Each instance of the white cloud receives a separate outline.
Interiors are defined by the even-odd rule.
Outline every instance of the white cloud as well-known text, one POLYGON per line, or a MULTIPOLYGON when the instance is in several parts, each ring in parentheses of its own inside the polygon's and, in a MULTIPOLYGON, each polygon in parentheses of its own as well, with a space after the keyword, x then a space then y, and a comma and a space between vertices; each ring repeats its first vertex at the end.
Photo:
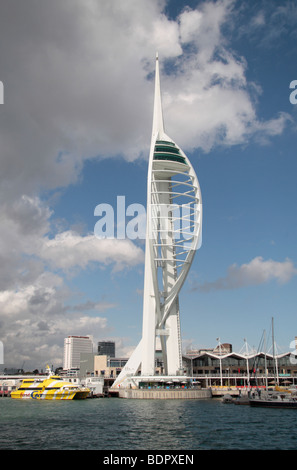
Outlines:
POLYGON ((181 43, 191 43, 195 44, 198 50, 198 54, 196 51, 196 58, 199 64, 210 62, 213 60, 213 56, 217 48, 225 43, 224 37, 221 32, 221 27, 226 21, 231 12, 231 8, 234 1, 226 0, 222 0, 215 3, 210 1, 202 3, 196 10, 188 8, 183 12, 181 14, 179 18, 181 37, 181 43))
POLYGON ((75 267, 86 268, 89 263, 93 262, 97 262, 103 265, 115 264, 115 270, 119 270, 129 266, 134 266, 143 262, 143 251, 129 240, 105 239, 99 240, 93 235, 82 236, 72 231, 67 231, 56 235, 55 239, 43 239, 41 248, 38 253, 41 259, 46 260, 53 267, 67 270, 75 267))
POLYGON ((251 22, 254 26, 259 27, 265 25, 265 15, 263 11, 259 11, 252 19, 251 22))
MULTIPOLYGON (((6 278, 11 257, 15 256, 18 260, 21 255, 25 254, 31 257, 26 257, 23 264, 36 262, 38 265, 38 260, 45 261, 52 268, 66 270, 77 267, 85 269, 91 261, 106 265, 114 264, 116 270, 129 266, 134 266, 143 262, 143 251, 129 240, 105 239, 100 240, 93 234, 81 235, 71 230, 65 230, 50 237, 51 228, 51 218, 55 213, 38 198, 22 196, 10 206, 6 205, 0 206, 1 225, 0 254, 2 261, 0 268, 0 277, 6 278)), ((11 274, 16 276, 15 270, 11 274)), ((24 274, 25 266, 21 272, 24 274)))
POLYGON ((1 332, 1 340, 4 345, 4 359, 6 367, 12 366, 21 367, 22 363, 26 361, 26 368, 44 368, 46 363, 50 362, 57 366, 62 365, 63 351, 63 340, 68 335, 92 335, 96 341, 110 331, 106 317, 102 316, 102 312, 114 308, 116 304, 105 302, 96 302, 67 306, 67 301, 72 300, 72 296, 60 277, 51 273, 46 272, 34 280, 34 284, 17 289, 13 289, 0 292, 1 332), (90 309, 93 313, 89 314, 90 309))
POLYGON ((55 188, 75 181, 86 158, 124 154, 127 159, 135 159, 149 144, 151 116, 152 83, 147 80, 147 74, 151 72, 156 50, 165 58, 178 56, 182 51, 179 41, 178 23, 169 20, 161 13, 165 2, 146 0, 142 1, 128 0, 124 2, 90 0, 82 3, 78 0, 62 2, 56 0, 41 4, 28 0, 18 4, 18 15, 6 0, 6 7, 1 9, 0 30, 1 78, 5 84, 7 100, 0 116, 2 198, 22 193, 28 194, 41 188, 55 188))
POLYGON ((1 227, 0 248, 0 279, 1 283, 0 296, 0 318, 1 338, 5 351, 5 366, 16 365, 20 367, 25 359, 27 368, 42 368, 48 361, 60 366, 63 355, 63 338, 69 334, 87 334, 91 331, 96 340, 107 334, 110 328, 103 313, 118 306, 108 299, 93 301, 88 300, 82 303, 75 303, 76 298, 67 285, 63 276, 63 272, 80 272, 94 262, 97 269, 108 266, 118 271, 131 266, 135 266, 143 263, 143 251, 129 240, 99 240, 93 235, 80 235, 70 230, 59 233, 50 238, 48 234, 52 229, 51 223, 54 213, 40 199, 22 196, 10 206, 6 205, 0 206, 1 227))
POLYGON ((174 76, 167 76, 162 78, 163 83, 165 123, 169 135, 174 135, 177 142, 181 144, 184 149, 193 149, 199 147, 207 152, 219 145, 229 146, 246 143, 256 138, 258 142, 265 143, 273 136, 280 135, 290 120, 290 116, 286 113, 281 113, 277 116, 262 122, 257 118, 256 99, 261 91, 258 84, 248 82, 246 78, 247 64, 244 58, 238 56, 231 49, 226 38, 223 33, 223 28, 232 18, 234 2, 227 0, 216 2, 205 2, 196 11, 188 8, 180 15, 179 19, 181 43, 186 49, 190 45, 190 51, 175 61, 179 72, 174 76))
MULTIPOLYGON (((166 128, 178 141, 190 148, 199 147, 207 151, 218 144, 233 145, 250 139, 257 124, 256 111, 246 78, 246 62, 229 48, 223 29, 232 19, 234 1, 203 2, 195 9, 186 8, 176 20, 169 20, 164 13, 165 0, 128 0, 121 2, 97 0, 36 3, 31 0, 19 2, 17 16, 7 0, 1 11, 0 31, 1 78, 5 84, 6 101, 0 116, 1 160, 1 198, 5 200, 25 194, 31 195, 44 188, 55 188, 75 182, 85 159, 101 156, 123 155, 128 161, 147 154, 150 137, 153 90, 153 83, 146 78, 154 72, 154 54, 158 50, 162 66, 169 59, 173 59, 176 75, 162 74, 166 128)), ((276 118, 263 124, 262 132, 267 133, 276 118)))
POLYGON ((290 281, 292 277, 297 274, 297 270, 290 259, 280 262, 272 260, 265 260, 261 257, 256 257, 248 263, 240 266, 234 264, 229 267, 226 276, 211 282, 205 282, 205 283, 195 287, 194 290, 199 290, 205 292, 217 290, 223 290, 236 289, 248 286, 259 285, 275 280, 280 284, 284 284, 290 281))

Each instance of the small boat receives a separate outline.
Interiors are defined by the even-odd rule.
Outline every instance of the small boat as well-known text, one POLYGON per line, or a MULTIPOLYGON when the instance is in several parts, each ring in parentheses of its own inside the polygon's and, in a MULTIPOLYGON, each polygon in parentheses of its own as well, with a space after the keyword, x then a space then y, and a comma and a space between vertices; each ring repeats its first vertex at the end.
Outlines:
POLYGON ((226 394, 222 399, 222 402, 226 404, 230 404, 234 403, 234 399, 233 398, 230 394, 226 394))
POLYGON ((226 394, 222 399, 222 402, 226 404, 246 405, 249 405, 249 399, 247 395, 241 395, 236 397, 232 397, 230 394, 226 394))
POLYGON ((82 399, 87 398, 90 393, 90 389, 63 380, 59 375, 54 375, 50 368, 47 365, 48 377, 44 379, 40 378, 29 378, 23 379, 19 387, 15 390, 11 392, 11 398, 16 399, 38 399, 63 400, 82 399))
POLYGON ((254 407, 259 407, 280 408, 286 408, 297 409, 297 397, 286 393, 274 392, 271 393, 267 392, 263 392, 256 394, 252 395, 249 399, 249 404, 254 407))

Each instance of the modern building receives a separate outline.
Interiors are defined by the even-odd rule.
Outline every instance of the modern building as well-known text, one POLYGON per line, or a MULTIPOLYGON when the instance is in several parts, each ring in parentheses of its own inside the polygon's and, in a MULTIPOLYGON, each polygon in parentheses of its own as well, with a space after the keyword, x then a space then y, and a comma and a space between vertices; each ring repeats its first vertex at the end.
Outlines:
POLYGON ((284 385, 297 385, 297 362, 295 354, 288 352, 281 354, 274 355, 262 352, 253 352, 246 354, 234 352, 226 352, 219 355, 216 347, 213 351, 201 351, 196 354, 190 354, 183 357, 184 368, 185 374, 199 381, 201 385, 205 387, 220 386, 245 386, 284 385))
POLYGON ((128 359, 126 358, 112 358, 106 355, 94 355, 94 375, 112 379, 116 379, 126 364, 128 359))
POLYGON ((64 349, 63 368, 64 370, 79 369, 80 365, 81 353, 93 353, 93 344, 92 339, 88 336, 69 336, 64 339, 64 349))
POLYGON ((115 358, 115 342, 111 341, 102 341, 98 342, 98 355, 106 355, 110 357, 115 358))
POLYGON ((195 172, 189 160, 181 148, 166 134, 164 129, 160 85, 159 62, 157 55, 156 61, 153 123, 147 182, 147 217, 144 282, 142 338, 119 377, 114 386, 123 385, 126 378, 139 374, 143 377, 154 377, 156 373, 156 364, 159 359, 156 351, 160 349, 164 376, 182 376, 183 372, 180 321, 179 293, 188 273, 197 249, 201 247, 202 235, 202 201, 199 183, 195 172))
POLYGON ((91 376, 94 375, 94 362, 95 354, 93 353, 87 353, 84 352, 80 353, 80 359, 79 372, 77 369, 76 374, 79 378, 91 376))

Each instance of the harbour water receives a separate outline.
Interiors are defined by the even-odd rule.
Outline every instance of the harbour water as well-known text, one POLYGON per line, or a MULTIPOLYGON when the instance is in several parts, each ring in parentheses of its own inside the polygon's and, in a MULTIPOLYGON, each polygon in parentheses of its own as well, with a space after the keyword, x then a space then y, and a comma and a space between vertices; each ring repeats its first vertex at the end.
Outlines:
POLYGON ((113 398, 90 399, 79 401, 15 400, 8 398, 0 398, 0 450, 15 450, 135 450, 167 450, 171 451, 208 450, 297 450, 297 410, 271 409, 255 409, 249 406, 232 404, 227 405, 216 399, 204 400, 129 400, 113 398))

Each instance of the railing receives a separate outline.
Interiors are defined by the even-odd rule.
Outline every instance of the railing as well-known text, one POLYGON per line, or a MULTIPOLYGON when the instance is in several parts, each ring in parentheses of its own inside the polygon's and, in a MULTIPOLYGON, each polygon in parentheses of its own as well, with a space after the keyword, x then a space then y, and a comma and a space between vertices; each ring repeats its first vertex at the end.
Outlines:
MULTIPOLYGON (((248 377, 247 372, 243 372, 237 373, 239 372, 226 373, 214 372, 210 371, 209 373, 201 374, 193 373, 195 374, 188 373, 184 375, 188 378, 195 379, 199 379, 215 378, 217 379, 221 377, 225 379, 231 378, 235 379, 236 378, 248 378, 252 379, 261 378, 266 378, 266 373, 257 373, 256 376, 254 372, 250 372, 248 377)), ((286 374, 283 376, 278 373, 279 379, 297 379, 297 375, 291 374, 286 374)), ((116 379, 118 376, 110 375, 99 375, 94 378, 112 379, 116 379)), ((275 377, 273 372, 269 372, 267 376, 268 379, 271 379, 275 377)), ((162 379, 162 374, 158 374, 160 375, 154 376, 162 379)), ((134 376, 134 374, 129 374, 130 376, 134 376)))

